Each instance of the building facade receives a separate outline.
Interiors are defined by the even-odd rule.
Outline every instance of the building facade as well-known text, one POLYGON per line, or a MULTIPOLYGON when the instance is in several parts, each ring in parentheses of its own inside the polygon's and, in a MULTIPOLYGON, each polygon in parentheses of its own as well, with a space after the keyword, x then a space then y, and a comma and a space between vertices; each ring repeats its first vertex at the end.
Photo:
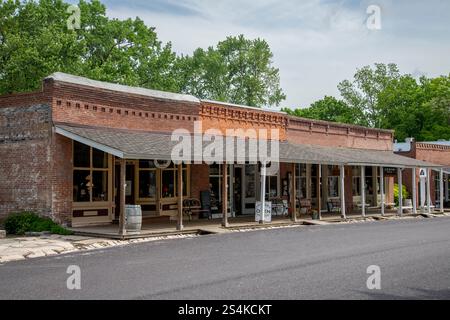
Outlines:
POLYGON ((125 203, 141 205, 144 218, 156 220, 178 220, 184 198, 204 200, 207 193, 211 214, 221 216, 225 210, 231 216, 255 214, 255 202, 262 199, 261 190, 265 190, 265 200, 282 199, 289 204, 290 212, 301 212, 301 200, 306 199, 320 212, 327 209, 331 199, 339 200, 344 211, 365 210, 366 206, 377 208, 382 203, 392 203, 394 175, 385 167, 414 168, 433 165, 393 154, 393 131, 292 117, 281 112, 198 99, 192 96, 117 85, 60 73, 56 73, 44 79, 42 89, 38 92, 0 96, 0 218, 5 218, 9 213, 28 210, 47 216, 64 225, 75 226, 110 223, 119 219, 125 203), (170 162, 171 134, 174 130, 181 130, 187 134, 208 133, 212 128, 224 135, 246 140, 277 140, 281 144, 278 174, 265 177, 265 189, 261 188, 261 164, 249 160, 210 164, 204 162, 176 164, 170 162))
MULTIPOLYGON (((444 207, 450 208, 450 196, 449 192, 450 186, 450 141, 440 141, 418 142, 411 138, 409 138, 403 143, 394 143, 394 150, 397 154, 415 159, 431 162, 442 165, 443 185, 443 197, 444 207)), ((424 189, 428 188, 426 178, 421 180, 419 169, 416 170, 415 183, 410 171, 405 171, 403 174, 403 180, 408 192, 412 192, 414 182, 420 195, 424 195, 424 189)), ((432 170, 430 180, 430 189, 431 201, 433 205, 439 207, 441 199, 440 170, 432 170)), ((420 196, 417 199, 417 205, 421 204, 420 196)))

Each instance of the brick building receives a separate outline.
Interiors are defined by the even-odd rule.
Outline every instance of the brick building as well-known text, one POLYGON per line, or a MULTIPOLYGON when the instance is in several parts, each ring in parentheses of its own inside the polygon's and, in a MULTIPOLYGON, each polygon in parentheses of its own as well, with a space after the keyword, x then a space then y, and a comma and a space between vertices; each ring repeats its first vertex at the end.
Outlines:
MULTIPOLYGON (((415 159, 439 164, 443 166, 442 171, 443 179, 442 191, 444 207, 450 207, 450 196, 449 192, 450 186, 450 141, 418 142, 411 138, 407 138, 405 143, 394 143, 394 150, 397 154, 415 159)), ((432 205, 439 207, 441 202, 440 191, 441 188, 440 183, 441 174, 440 170, 431 170, 430 183, 430 193, 432 205)), ((403 174, 403 180, 408 192, 412 193, 413 180, 415 180, 416 189, 419 190, 419 195, 424 196, 424 189, 427 189, 427 183, 426 179, 420 179, 419 168, 416 171, 415 179, 413 179, 411 171, 405 171, 403 174)), ((421 205, 421 196, 417 197, 417 204, 421 205)), ((423 202, 427 202, 425 198, 423 202)))
MULTIPOLYGON (((255 201, 278 199, 287 202, 291 213, 302 212, 302 199, 321 212, 333 200, 339 202, 343 214, 359 210, 364 214, 366 207, 385 208, 384 204, 393 202, 393 171, 385 168, 402 168, 435 167, 433 164, 395 155, 393 151, 393 132, 356 126, 292 117, 281 112, 198 99, 192 96, 118 85, 60 73, 56 73, 44 79, 42 89, 38 92, 0 96, 0 219, 15 211, 31 210, 50 217, 61 224, 76 226, 109 223, 122 219, 125 204, 141 204, 144 217, 181 221, 183 199, 194 198, 209 202, 209 211, 223 217, 255 214, 255 201), (176 144, 171 137, 173 130, 180 130, 190 138, 199 133, 210 135, 211 128, 230 138, 233 144, 243 141, 249 145, 254 141, 278 141, 280 168, 276 175, 261 178, 262 165, 252 161, 250 152, 240 159, 219 161, 215 164, 207 164, 203 161, 185 161, 184 165, 171 162, 171 152, 176 144)), ((227 146, 223 153, 230 154, 227 146)))

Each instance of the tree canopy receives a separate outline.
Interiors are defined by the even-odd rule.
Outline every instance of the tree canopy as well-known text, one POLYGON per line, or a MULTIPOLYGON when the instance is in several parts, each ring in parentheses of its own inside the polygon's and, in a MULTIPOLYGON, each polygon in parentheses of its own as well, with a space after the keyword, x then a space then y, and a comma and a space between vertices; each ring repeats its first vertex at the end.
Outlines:
POLYGON ((396 64, 375 64, 374 68, 366 66, 356 71, 353 81, 345 80, 337 85, 342 98, 341 100, 331 97, 326 97, 313 103, 307 108, 302 108, 294 110, 284 109, 289 114, 308 118, 362 125, 375 128, 394 129, 396 139, 403 140, 409 136, 422 141, 432 141, 440 139, 450 139, 450 75, 433 78, 422 77, 417 80, 409 74, 401 74, 396 64))
POLYGON ((66 72, 99 80, 169 91, 195 94, 201 98, 209 98, 234 103, 240 103, 258 107, 277 105, 285 98, 280 87, 279 71, 271 65, 273 55, 267 42, 260 39, 252 40, 246 39, 242 36, 228 38, 217 45, 206 50, 198 49, 190 56, 178 56, 172 49, 171 42, 164 44, 158 40, 155 28, 149 27, 139 18, 122 20, 107 18, 105 6, 98 0, 89 2, 82 0, 78 4, 81 14, 80 29, 69 30, 66 23, 70 15, 67 11, 69 4, 61 0, 41 0, 37 1, 1 0, 0 8, 0 94, 37 90, 40 86, 42 78, 56 71, 66 72))

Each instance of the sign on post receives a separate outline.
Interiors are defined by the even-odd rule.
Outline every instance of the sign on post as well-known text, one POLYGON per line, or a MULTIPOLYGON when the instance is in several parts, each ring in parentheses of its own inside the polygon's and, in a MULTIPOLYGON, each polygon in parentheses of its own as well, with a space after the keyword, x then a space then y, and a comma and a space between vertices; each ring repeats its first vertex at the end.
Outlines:
POLYGON ((419 177, 422 178, 427 178, 427 170, 424 168, 420 168, 419 173, 419 177))
MULTIPOLYGON (((272 210, 272 203, 270 202, 265 202, 265 208, 263 217, 263 221, 266 222, 271 222, 272 210)), ((262 203, 261 201, 257 201, 255 205, 255 221, 258 222, 262 220, 261 218, 262 208, 262 203)))

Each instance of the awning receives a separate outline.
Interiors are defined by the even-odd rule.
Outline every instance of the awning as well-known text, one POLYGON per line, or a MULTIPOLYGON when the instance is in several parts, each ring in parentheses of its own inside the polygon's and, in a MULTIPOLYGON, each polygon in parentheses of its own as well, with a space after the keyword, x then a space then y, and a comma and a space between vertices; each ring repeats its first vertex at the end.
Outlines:
MULTIPOLYGON (((135 131, 111 128, 75 126, 63 124, 57 124, 55 128, 56 133, 116 156, 120 158, 132 159, 167 160, 172 160, 172 149, 180 142, 171 140, 171 134, 166 133, 135 131)), ((442 166, 398 155, 390 151, 383 151, 362 149, 331 147, 303 144, 296 144, 288 142, 279 142, 279 162, 333 165, 355 165, 395 167, 406 168, 416 167, 441 168, 442 166)), ((249 151, 252 144, 255 140, 246 140, 244 154, 238 152, 237 139, 233 138, 225 143, 225 147, 224 158, 230 155, 228 150, 235 150, 234 161, 247 161, 252 159, 248 155, 254 153, 249 151), (234 149, 229 148, 230 143, 234 144, 234 149)), ((202 143, 203 149, 212 143, 207 141, 202 143)), ((191 145, 194 146, 193 137, 187 136, 192 139, 191 145)), ((268 143, 268 153, 270 154, 270 143, 268 143)))

